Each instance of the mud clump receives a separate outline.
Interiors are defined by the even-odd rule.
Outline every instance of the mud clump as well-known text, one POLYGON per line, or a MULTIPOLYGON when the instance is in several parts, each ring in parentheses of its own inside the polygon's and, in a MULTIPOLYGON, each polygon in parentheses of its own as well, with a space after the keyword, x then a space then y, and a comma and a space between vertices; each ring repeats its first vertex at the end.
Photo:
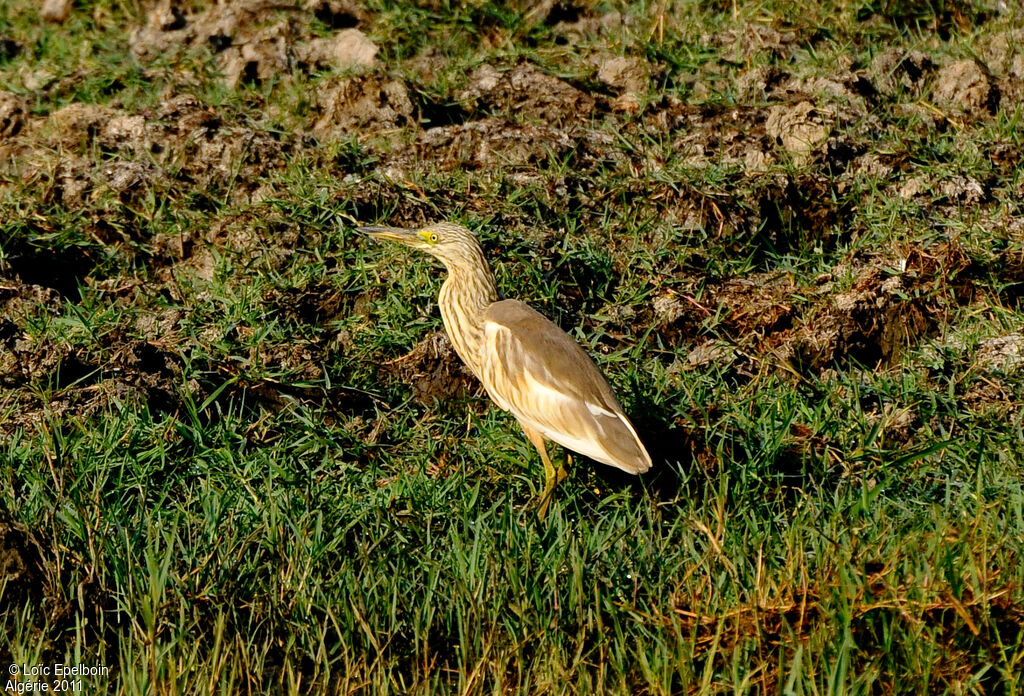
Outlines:
POLYGON ((17 135, 23 128, 27 118, 25 105, 15 94, 0 90, 0 140, 17 135))
POLYGON ((152 341, 131 340, 121 327, 114 327, 105 337, 112 349, 105 355, 97 355, 63 341, 34 337, 25 327, 41 317, 53 318, 60 315, 63 302, 58 291, 40 286, 7 282, 0 285, 0 362, 0 400, 5 399, 14 407, 0 423, 0 434, 7 434, 19 428, 32 428, 49 418, 87 417, 116 404, 148 407, 157 412, 174 411, 179 404, 175 385, 180 379, 183 361, 163 343, 169 332, 152 341), (40 401, 40 393, 51 393, 48 401, 40 401))
POLYGON ((988 196, 985 186, 974 178, 963 176, 956 176, 938 183, 938 192, 944 197, 946 202, 964 206, 974 206, 984 201, 988 196))
POLYGON ((1015 390, 997 377, 988 377, 973 382, 959 394, 959 402, 964 409, 979 416, 996 418, 1003 422, 1013 421, 1015 415, 1020 409, 1020 401, 1014 394, 1015 390))
POLYGON ((243 83, 261 83, 289 72, 294 64, 308 72, 323 68, 374 67, 377 48, 359 29, 346 29, 329 38, 317 38, 306 44, 296 44, 291 25, 282 23, 261 30, 253 35, 247 42, 226 49, 221 60, 227 88, 234 89, 243 83))
POLYGON ((748 278, 727 280, 711 292, 710 302, 726 310, 723 322, 728 331, 759 336, 765 336, 785 329, 790 326, 794 315, 794 304, 791 297, 798 291, 791 278, 785 275, 767 273, 753 275, 748 278))
POLYGON ((61 313, 62 297, 58 290, 40 285, 17 282, 19 271, 11 266, 9 257, 7 262, 0 264, 0 315, 8 328, 14 326, 17 330, 14 334, 9 330, 0 330, 0 345, 11 346, 12 337, 21 331, 21 327, 30 321, 51 319, 61 313))
POLYGON ((735 107, 728 110, 677 104, 668 104, 650 113, 645 122, 650 132, 679 132, 672 145, 688 165, 701 168, 713 165, 741 168, 751 175, 766 173, 775 160, 773 139, 767 134, 764 111, 756 108, 735 107))
POLYGON ((920 51, 891 48, 877 54, 871 62, 868 72, 876 89, 886 95, 893 95, 899 90, 905 90, 915 95, 922 87, 926 79, 935 69, 935 65, 929 57, 920 51))
POLYGON ((122 150, 134 153, 152 152, 154 150, 160 150, 162 146, 157 144, 158 135, 153 125, 143 116, 139 114, 126 114, 122 113, 114 115, 102 125, 96 139, 103 147, 112 150, 122 150))
POLYGON ((738 27, 726 30, 705 39, 704 43, 710 43, 721 47, 726 54, 731 54, 732 58, 745 62, 755 55, 765 53, 781 59, 787 58, 792 54, 801 38, 795 30, 787 29, 778 29, 767 24, 745 23, 738 27))
MULTIPOLYGON (((707 285, 698 299, 693 292, 663 294, 654 300, 653 312, 663 338, 670 344, 678 343, 681 338, 697 336, 703 324, 712 320, 717 329, 731 336, 742 337, 745 342, 758 342, 770 335, 789 328, 796 313, 793 295, 799 291, 789 277, 775 273, 762 273, 743 278, 735 278, 707 285)), ((702 342, 690 352, 688 359, 692 364, 702 364, 734 355, 734 351, 718 340, 702 342)))
POLYGON ((993 113, 997 110, 999 102, 999 93, 985 69, 972 59, 968 59, 955 62, 942 68, 936 76, 936 83, 933 93, 933 98, 937 104, 958 109, 964 112, 978 114, 993 113))
POLYGON ((205 46, 212 50, 223 73, 228 87, 233 89, 243 83, 260 83, 291 72, 294 66, 307 71, 322 67, 345 68, 355 66, 370 66, 374 65, 377 48, 356 26, 363 20, 363 12, 346 3, 321 1, 307 3, 305 8, 259 0, 248 0, 243 2, 219 3, 199 13, 183 10, 175 3, 163 1, 149 11, 146 24, 132 31, 129 41, 133 53, 142 60, 150 60, 176 49, 205 46), (331 37, 302 41, 310 32, 308 24, 313 15, 339 31, 331 37))
POLYGON ((46 21, 58 24, 63 23, 69 17, 73 2, 70 0, 45 0, 40 11, 40 16, 46 21))
POLYGON ((831 129, 827 121, 828 114, 806 100, 792 106, 783 105, 772 107, 769 111, 765 126, 766 133, 791 154, 797 164, 801 164, 828 139, 831 129))
POLYGON ((303 288, 291 288, 269 291, 262 300, 269 310, 286 322, 301 324, 324 324, 343 316, 354 308, 347 293, 327 283, 315 283, 303 288))
POLYGON ((50 114, 43 127, 46 132, 45 142, 52 147, 62 147, 69 149, 91 142, 97 135, 105 124, 113 118, 117 112, 110 108, 98 105, 73 102, 50 114))
POLYGON ((1007 334, 1007 335, 988 338, 979 342, 975 357, 975 361, 978 367, 986 371, 1012 372, 1024 365, 1024 334, 1018 333, 1007 334))
POLYGON ((636 57, 618 56, 602 56, 597 59, 598 79, 609 86, 628 91, 639 91, 645 88, 649 73, 649 67, 645 61, 636 57))
POLYGON ((997 79, 997 85, 1002 101, 1008 104, 1016 104, 1024 100, 1024 29, 1014 29, 997 34, 989 39, 983 46, 981 55, 990 71, 997 79))
POLYGON ((906 271, 895 275, 879 262, 853 262, 854 268, 840 266, 809 287, 797 286, 788 275, 763 273, 706 285, 699 300, 692 294, 667 294, 656 299, 652 310, 664 341, 671 346, 684 338, 698 339, 709 327, 717 338, 699 339, 687 358, 691 367, 714 363, 731 363, 769 355, 773 365, 783 361, 798 369, 816 372, 854 360, 871 367, 896 361, 906 349, 937 330, 952 303, 963 304, 972 300, 975 292, 970 278, 971 260, 958 245, 948 244, 929 250, 912 250, 905 259, 906 271), (852 286, 836 293, 834 277, 852 274, 852 286))
POLYGON ((972 261, 958 244, 948 243, 932 249, 912 249, 904 259, 905 272, 895 275, 878 265, 868 265, 857 271, 852 287, 815 306, 803 316, 799 326, 773 341, 780 353, 796 365, 816 371, 828 365, 852 359, 869 366, 894 363, 906 349, 932 333, 941 325, 951 305, 968 303, 975 295, 971 277, 972 261))
POLYGON ((736 87, 738 102, 745 103, 767 99, 777 96, 777 92, 790 77, 788 73, 775 66, 756 66, 741 72, 736 79, 736 87))
POLYGON ((329 38, 317 38, 304 45, 296 48, 297 59, 311 68, 333 67, 340 69, 358 66, 371 67, 375 66, 378 47, 358 29, 350 28, 341 31, 329 38))
POLYGON ((1024 79, 1024 29, 1012 29, 993 35, 982 45, 981 55, 989 69, 997 75, 1008 75, 1024 79))
POLYGON ((226 43, 230 42, 220 55, 219 61, 222 66, 226 86, 230 89, 235 89, 242 84, 263 84, 273 77, 287 73, 290 67, 290 46, 292 42, 292 27, 287 23, 279 23, 252 33, 243 41, 236 44, 236 40, 230 37, 221 39, 226 43))
POLYGON ((594 97, 553 76, 549 75, 530 63, 522 63, 502 74, 490 65, 483 65, 470 75, 468 86, 457 95, 470 113, 482 111, 512 119, 561 126, 589 118, 595 107, 594 97))
POLYGON ((157 179, 161 177, 159 172, 152 164, 135 161, 122 161, 109 162, 100 168, 97 179, 96 196, 100 197, 109 191, 121 203, 130 203, 137 200, 139 196, 152 186, 157 179))
POLYGON ((48 202, 58 204, 69 210, 76 210, 81 208, 86 204, 87 194, 92 190, 92 162, 82 157, 67 156, 57 161, 45 191, 44 200, 48 202))
POLYGON ((613 110, 634 113, 638 112, 642 105, 641 100, 648 87, 651 74, 650 65, 644 60, 636 57, 600 55, 591 60, 597 66, 597 79, 614 89, 619 94, 611 103, 613 110))
MULTIPOLYGON (((405 227, 421 226, 432 223, 441 217, 434 202, 417 196, 400 196, 395 194, 403 189, 389 176, 375 176, 371 177, 354 177, 342 183, 337 195, 344 198, 353 208, 355 212, 354 217, 359 220, 368 220, 379 219, 384 213, 388 215, 389 224, 405 227)), ((447 212, 445 208, 441 210, 447 212)))
POLYGON ((149 188, 170 189, 174 180, 213 189, 234 182, 233 191, 243 197, 259 186, 258 177, 266 170, 283 165, 284 157, 291 149, 291 142, 265 130, 230 125, 213 109, 190 94, 170 96, 157 113, 131 114, 104 107, 73 103, 55 112, 28 132, 22 143, 29 149, 21 158, 20 166, 24 169, 53 149, 68 151, 44 179, 46 200, 79 209, 106 191, 111 191, 124 202, 149 188), (74 153, 96 146, 106 161, 97 168, 94 157, 85 157, 74 153))
POLYGON ((36 342, 23 333, 21 327, 15 327, 5 321, 4 333, 7 337, 0 347, 0 386, 12 387, 52 379, 58 386, 75 382, 88 372, 89 368, 67 345, 57 344, 48 341, 36 342))
POLYGON ((427 406, 436 400, 452 398, 466 395, 476 388, 477 380, 460 361, 445 332, 435 332, 420 341, 409 353, 385 364, 384 369, 393 378, 411 386, 414 400, 427 406))
POLYGON ((416 142, 416 153, 419 160, 429 159, 448 169, 463 167, 475 169, 487 167, 497 167, 519 169, 541 165, 552 157, 561 158, 576 146, 577 141, 563 130, 542 126, 510 124, 496 119, 486 119, 453 126, 439 127, 425 131, 416 142))
POLYGON ((20 330, 5 325, 2 330, 15 336, 0 343, 0 393, 6 390, 17 406, 13 416, 0 423, 0 434, 6 434, 20 428, 32 428, 49 418, 87 418, 114 405, 139 408, 146 407, 155 412, 174 412, 180 403, 175 385, 180 379, 182 361, 178 356, 154 342, 119 340, 113 354, 101 362, 96 362, 80 349, 51 341, 35 342, 22 335, 20 330), (47 402, 39 401, 34 391, 24 388, 30 385, 43 385, 54 392, 47 402))
POLYGON ((319 116, 311 128, 318 137, 326 139, 336 139, 355 132, 378 132, 416 124, 413 117, 414 109, 406 86, 399 80, 370 75, 362 75, 326 84, 318 90, 316 100, 319 116))
POLYGON ((796 332, 795 340, 784 350, 795 363, 816 370, 837 361, 849 358, 870 366, 883 361, 891 362, 909 345, 925 334, 932 324, 929 317, 918 303, 904 301, 907 289, 902 278, 895 276, 888 277, 882 269, 870 268, 860 274, 849 291, 837 294, 832 302, 813 313, 813 317, 796 332))

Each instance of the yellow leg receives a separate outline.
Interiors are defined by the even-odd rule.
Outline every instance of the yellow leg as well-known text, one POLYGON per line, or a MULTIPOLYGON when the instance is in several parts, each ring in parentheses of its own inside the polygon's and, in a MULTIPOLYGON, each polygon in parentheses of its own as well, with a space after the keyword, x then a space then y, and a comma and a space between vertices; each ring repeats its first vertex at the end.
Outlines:
POLYGON ((568 476, 566 469, 560 465, 557 469, 552 463, 546 451, 546 444, 543 437, 539 432, 521 424, 525 434, 541 455, 545 471, 545 486, 538 511, 538 518, 542 520, 545 518, 550 502, 553 497, 556 486, 568 476))

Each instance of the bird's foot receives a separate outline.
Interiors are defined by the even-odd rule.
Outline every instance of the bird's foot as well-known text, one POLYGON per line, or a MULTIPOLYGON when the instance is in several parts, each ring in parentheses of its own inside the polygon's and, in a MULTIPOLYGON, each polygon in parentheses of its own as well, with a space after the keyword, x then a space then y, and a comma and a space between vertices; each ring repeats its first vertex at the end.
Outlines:
POLYGON ((572 456, 566 453, 564 464, 560 464, 555 472, 555 485, 558 485, 568 477, 568 469, 572 464, 572 456))
POLYGON ((553 466, 545 466, 545 486, 541 496, 538 511, 538 519, 544 520, 551 501, 554 497, 555 490, 558 484, 564 477, 558 472, 565 471, 560 468, 556 470, 553 466))
MULTIPOLYGON (((555 491, 558 485, 568 477, 568 472, 566 466, 561 464, 556 468, 552 465, 546 463, 545 468, 546 481, 544 490, 540 498, 540 502, 537 515, 540 520, 544 519, 551 501, 554 497, 555 491)), ((571 457, 567 456, 566 464, 571 465, 571 457)))

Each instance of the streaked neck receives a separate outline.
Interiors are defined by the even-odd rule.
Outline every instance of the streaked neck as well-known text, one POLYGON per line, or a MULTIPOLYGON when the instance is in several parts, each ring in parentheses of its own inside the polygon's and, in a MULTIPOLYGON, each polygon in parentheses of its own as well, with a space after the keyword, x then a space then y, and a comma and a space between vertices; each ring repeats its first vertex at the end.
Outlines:
POLYGON ((488 307, 499 299, 493 275, 483 254, 479 251, 479 256, 470 263, 447 263, 448 277, 442 286, 439 298, 439 306, 447 333, 461 359, 479 376, 480 366, 479 358, 483 335, 484 316, 488 307))

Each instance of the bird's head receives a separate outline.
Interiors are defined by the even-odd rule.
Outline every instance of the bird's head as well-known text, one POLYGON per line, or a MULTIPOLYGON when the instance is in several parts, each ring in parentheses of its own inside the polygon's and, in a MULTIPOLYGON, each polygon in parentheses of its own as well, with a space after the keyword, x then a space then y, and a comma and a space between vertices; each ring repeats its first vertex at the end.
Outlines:
POLYGON ((477 237, 468 229, 455 223, 442 222, 420 228, 408 229, 394 227, 374 226, 358 227, 357 230, 379 240, 396 242, 412 248, 424 251, 438 258, 449 268, 476 263, 483 257, 477 237))

